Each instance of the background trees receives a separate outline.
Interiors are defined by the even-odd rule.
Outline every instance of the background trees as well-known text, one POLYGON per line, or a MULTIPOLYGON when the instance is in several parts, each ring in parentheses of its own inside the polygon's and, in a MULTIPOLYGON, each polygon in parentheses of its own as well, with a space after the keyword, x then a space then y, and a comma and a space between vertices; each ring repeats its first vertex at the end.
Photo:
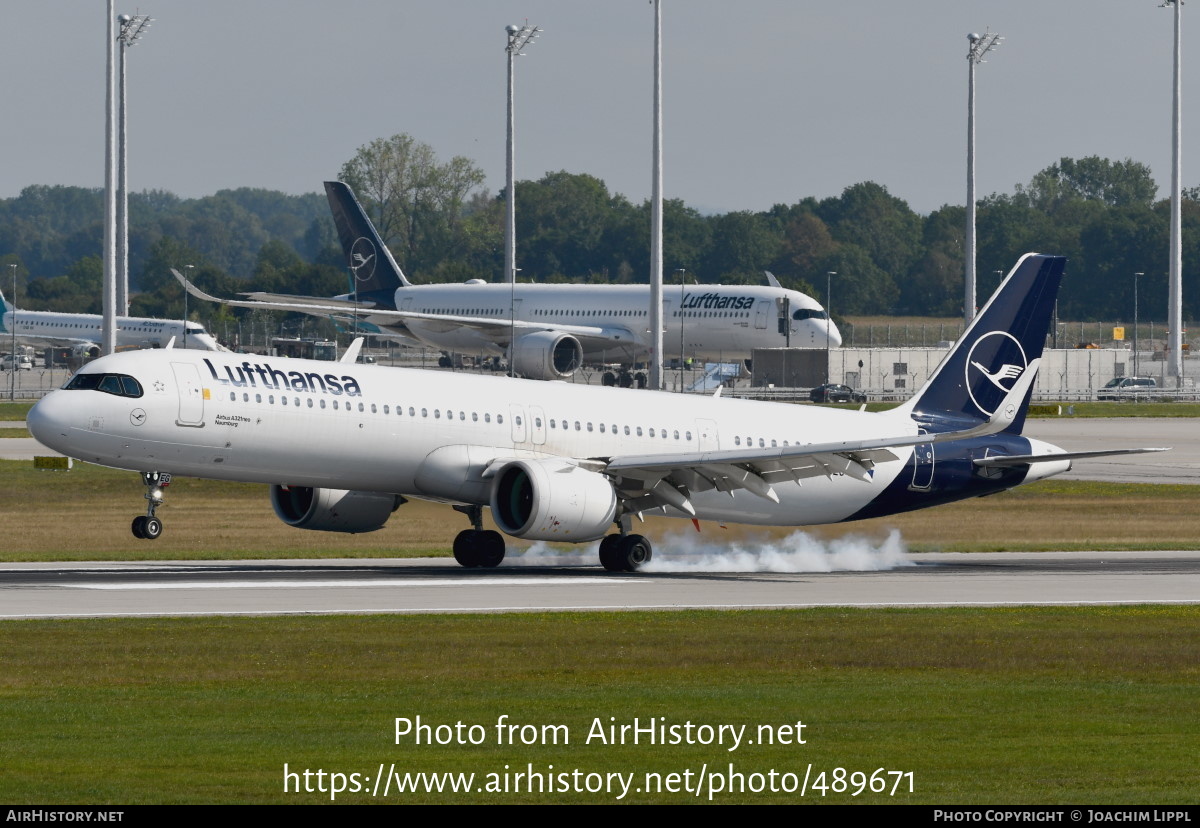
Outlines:
MULTIPOLYGON (((664 204, 664 269, 670 282, 683 270, 688 281, 759 283, 768 269, 784 282, 825 302, 825 272, 834 271, 835 313, 955 316, 961 313, 965 208, 949 204, 923 217, 877 182, 851 184, 840 195, 819 200, 807 196, 766 210, 705 215, 677 199, 664 204)), ((1130 314, 1133 272, 1142 272, 1142 314, 1164 317, 1168 210, 1144 164, 1093 157, 1061 158, 1009 193, 994 194, 980 201, 978 215, 980 297, 986 297, 1021 254, 1033 250, 1067 255, 1070 261, 1060 304, 1061 316, 1083 320, 1114 319, 1130 314)), ((182 314, 182 292, 168 270, 192 264, 195 280, 219 296, 254 290, 315 295, 345 293, 349 281, 323 192, 295 195, 244 187, 190 200, 157 190, 131 195, 131 266, 135 311, 143 316, 182 314)), ((483 172, 463 156, 441 161, 431 147, 402 133, 365 144, 340 169, 410 278, 419 282, 501 279, 504 201, 483 190, 483 172)), ((559 171, 516 183, 518 264, 522 281, 645 282, 649 272, 649 204, 632 202, 587 173, 559 171)), ((98 311, 103 205, 99 189, 32 185, 13 198, 0 200, 0 263, 18 265, 22 305, 35 309, 98 311)), ((1184 192, 1184 315, 1200 313, 1195 277, 1200 267, 1200 187, 1184 192)), ((218 309, 189 305, 190 315, 208 319, 218 309)))

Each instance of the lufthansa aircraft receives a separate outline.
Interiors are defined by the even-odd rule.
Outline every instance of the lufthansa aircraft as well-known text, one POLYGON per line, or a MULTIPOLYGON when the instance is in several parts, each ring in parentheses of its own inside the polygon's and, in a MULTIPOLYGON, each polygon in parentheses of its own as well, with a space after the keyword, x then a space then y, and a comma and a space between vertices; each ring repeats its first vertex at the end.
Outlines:
MULTIPOLYGON (((18 310, 0 294, 0 344, 6 342, 15 330, 18 341, 37 347, 53 347, 72 348, 82 356, 93 357, 99 355, 100 350, 102 317, 98 315, 18 310)), ((194 323, 187 323, 186 328, 181 321, 120 316, 116 318, 118 328, 116 342, 117 348, 155 348, 164 347, 173 340, 178 346, 202 350, 222 350, 215 339, 202 327, 194 323)))
MULTIPOLYGON (((232 306, 303 312, 335 319, 342 327, 387 337, 408 345, 430 346, 452 354, 508 356, 513 372, 532 379, 559 379, 569 377, 586 362, 631 364, 648 359, 651 340, 648 328, 649 285, 497 284, 474 280, 460 284, 412 285, 402 273, 349 187, 340 181, 324 183, 349 268, 355 278, 355 293, 330 298, 251 293, 248 300, 223 300, 203 292, 175 272, 184 287, 199 298, 232 306)), ((713 361, 749 359, 754 348, 792 347, 827 348, 841 345, 840 333, 819 304, 806 294, 784 288, 771 276, 769 286, 690 285, 679 290, 664 288, 664 357, 682 357, 713 361)), ((606 383, 631 385, 630 373, 606 377, 606 383)))
POLYGON ((600 560, 609 570, 634 570, 652 557, 649 540, 631 532, 631 517, 647 514, 768 525, 808 525, 869 518, 990 494, 1066 471, 1077 457, 1145 451, 1133 449, 1072 453, 1021 435, 1031 388, 1041 355, 1065 259, 1031 254, 1023 257, 924 387, 902 407, 877 413, 722 398, 646 392, 448 372, 367 368, 354 364, 356 346, 338 363, 166 350, 117 354, 94 361, 31 409, 27 426, 41 443, 83 461, 142 472, 150 507, 132 523, 135 536, 157 538, 163 527, 154 512, 169 474, 270 484, 275 514, 292 527, 353 533, 377 530, 410 496, 452 504, 472 521, 454 540, 454 555, 463 566, 496 566, 506 553, 502 534, 482 530, 482 510, 488 507, 499 529, 514 537, 557 542, 600 542, 600 560))

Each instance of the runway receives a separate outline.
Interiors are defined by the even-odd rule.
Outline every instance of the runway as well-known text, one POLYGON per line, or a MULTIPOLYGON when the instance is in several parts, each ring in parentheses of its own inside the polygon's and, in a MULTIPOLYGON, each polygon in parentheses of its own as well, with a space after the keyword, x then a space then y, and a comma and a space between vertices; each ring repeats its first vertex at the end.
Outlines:
POLYGON ((1200 604, 1200 552, 1095 552, 1083 553, 912 554, 894 568, 882 571, 802 572, 697 572, 612 574, 572 556, 489 570, 464 570, 449 559, 120 563, 20 563, 0 565, 0 619, 234 615, 463 613, 837 607, 1025 606, 1161 603, 1200 604))

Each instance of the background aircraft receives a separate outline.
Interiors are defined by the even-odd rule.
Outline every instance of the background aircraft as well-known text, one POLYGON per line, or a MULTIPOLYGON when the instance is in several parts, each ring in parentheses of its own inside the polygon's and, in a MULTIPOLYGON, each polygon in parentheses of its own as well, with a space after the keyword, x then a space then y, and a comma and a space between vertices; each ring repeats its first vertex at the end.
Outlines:
MULTIPOLYGON (((412 285, 389 252, 349 187, 340 181, 324 183, 349 269, 355 278, 355 292, 331 298, 250 293, 247 300, 224 300, 208 295, 175 274, 193 296, 231 306, 296 311, 329 317, 358 331, 390 337, 404 344, 430 346, 449 353, 508 357, 513 372, 534 379, 567 378, 585 363, 620 363, 626 366, 648 359, 651 338, 647 329, 650 297, 649 285, 494 284, 473 280, 460 284, 412 285)), ((768 286, 691 285, 665 288, 664 356, 726 361, 749 358, 754 348, 785 347, 827 348, 841 345, 840 333, 819 304, 804 293, 783 288, 772 276, 768 286)), ((629 371, 606 378, 606 384, 633 384, 629 371)))
POLYGON ((631 518, 650 512, 676 517, 768 525, 808 525, 875 517, 997 492, 1068 470, 1074 457, 1141 450, 1070 453, 1020 434, 1065 260, 1030 254, 1021 260, 917 396, 894 410, 875 413, 679 394, 647 393, 450 372, 364 369, 353 364, 355 346, 337 363, 172 351, 142 351, 108 356, 85 367, 66 387, 43 398, 27 416, 28 428, 42 444, 85 461, 143 472, 149 507, 133 524, 134 535, 154 539, 163 529, 153 510, 162 502, 163 474, 268 483, 276 514, 291 527, 352 533, 378 530, 410 496, 452 503, 473 523, 454 540, 454 556, 465 566, 495 566, 505 555, 504 537, 481 527, 485 505, 502 531, 519 538, 574 543, 600 540, 600 561, 609 570, 634 570, 651 558, 650 541, 631 531, 631 518))
MULTIPOLYGON (((71 348, 80 357, 96 357, 100 352, 102 316, 98 315, 18 310, 8 302, 0 291, 0 349, 11 341, 14 330, 19 344, 42 348, 71 348)), ((223 350, 214 338, 198 324, 176 320, 155 319, 120 316, 117 320, 118 328, 116 346, 120 349, 165 347, 173 337, 178 347, 202 350, 223 350)))

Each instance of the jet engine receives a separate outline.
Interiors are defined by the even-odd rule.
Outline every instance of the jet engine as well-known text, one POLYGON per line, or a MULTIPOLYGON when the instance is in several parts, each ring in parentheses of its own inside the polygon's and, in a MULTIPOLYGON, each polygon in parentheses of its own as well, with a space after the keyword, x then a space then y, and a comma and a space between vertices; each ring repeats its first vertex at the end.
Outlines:
POLYGON ((515 537, 536 540, 554 540, 580 542, 598 539, 608 531, 614 519, 617 503, 616 493, 610 481, 601 475, 559 460, 526 461, 518 460, 507 464, 495 474, 490 503, 493 519, 501 530, 515 537))
POLYGON ((582 346, 574 336, 553 331, 541 331, 520 336, 510 350, 510 362, 514 373, 533 379, 552 380, 569 377, 581 366, 583 357, 582 346))
POLYGON ((356 534, 381 529, 392 513, 405 502, 404 497, 388 493, 370 492, 274 485, 271 489, 271 501, 277 516, 288 525, 303 529, 342 532, 356 534))

